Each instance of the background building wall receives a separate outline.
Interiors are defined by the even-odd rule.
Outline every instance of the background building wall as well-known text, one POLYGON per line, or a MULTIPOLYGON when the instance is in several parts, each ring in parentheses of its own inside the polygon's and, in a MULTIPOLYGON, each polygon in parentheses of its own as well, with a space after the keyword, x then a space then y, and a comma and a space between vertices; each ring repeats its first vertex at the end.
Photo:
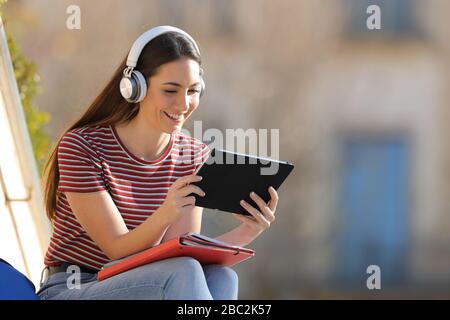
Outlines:
MULTIPOLYGON (((341 142, 347 138, 384 137, 400 135, 406 139, 409 149, 407 231, 407 252, 405 256, 407 282, 393 291, 411 294, 431 287, 427 294, 438 295, 449 291, 448 274, 450 259, 448 252, 450 222, 448 198, 449 178, 448 112, 450 63, 450 43, 446 13, 450 8, 445 0, 410 1, 411 15, 395 8, 405 6, 404 1, 361 1, 268 0, 224 1, 193 0, 185 1, 104 0, 98 1, 14 0, 4 7, 9 27, 27 55, 39 65, 43 91, 36 103, 43 109, 50 112, 53 118, 48 130, 55 139, 70 122, 83 111, 101 90, 137 36, 154 25, 172 24, 188 30, 200 44, 208 89, 194 118, 203 121, 203 128, 280 128, 280 158, 293 162, 297 167, 281 189, 276 223, 250 246, 257 251, 256 257, 236 267, 241 276, 241 298, 290 298, 336 296, 344 297, 348 294, 371 294, 366 288, 337 288, 333 280, 339 258, 336 248, 342 226, 347 225, 339 206, 342 195, 341 176, 345 149, 341 142), (364 30, 366 16, 364 4, 380 4, 382 12, 382 31, 364 30), (66 7, 72 4, 78 4, 82 11, 82 29, 70 31, 65 27, 66 7)), ((203 232, 215 236, 237 224, 229 215, 205 211, 203 232)))

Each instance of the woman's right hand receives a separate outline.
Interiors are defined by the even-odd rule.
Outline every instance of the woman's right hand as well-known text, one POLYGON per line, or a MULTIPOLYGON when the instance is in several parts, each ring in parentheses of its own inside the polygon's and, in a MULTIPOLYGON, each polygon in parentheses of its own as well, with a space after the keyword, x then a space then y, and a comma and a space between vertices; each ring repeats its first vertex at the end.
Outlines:
POLYGON ((175 222, 180 219, 182 215, 192 210, 195 206, 195 196, 188 196, 193 193, 203 197, 205 194, 203 190, 197 186, 190 183, 201 181, 202 177, 195 175, 189 175, 180 178, 172 184, 168 191, 167 195, 163 203, 159 209, 164 216, 168 221, 171 224, 175 222))

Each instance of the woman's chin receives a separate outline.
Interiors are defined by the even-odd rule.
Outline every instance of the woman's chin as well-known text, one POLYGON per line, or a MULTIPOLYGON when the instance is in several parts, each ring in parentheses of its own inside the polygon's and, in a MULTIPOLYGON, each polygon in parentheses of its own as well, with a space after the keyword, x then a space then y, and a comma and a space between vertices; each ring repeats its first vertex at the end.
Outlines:
POLYGON ((163 127, 163 131, 166 133, 170 134, 181 131, 183 127, 183 124, 182 123, 175 125, 171 125, 165 124, 163 127))
POLYGON ((176 131, 180 131, 182 128, 184 123, 184 119, 182 120, 177 121, 173 119, 171 119, 166 115, 165 115, 163 111, 162 124, 161 122, 162 126, 166 129, 164 131, 168 133, 171 133, 176 131))

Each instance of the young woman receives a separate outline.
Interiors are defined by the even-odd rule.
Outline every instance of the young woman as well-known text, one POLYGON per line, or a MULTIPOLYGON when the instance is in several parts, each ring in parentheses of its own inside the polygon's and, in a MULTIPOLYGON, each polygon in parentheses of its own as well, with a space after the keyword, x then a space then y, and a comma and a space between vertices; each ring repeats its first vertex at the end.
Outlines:
MULTIPOLYGON (((183 125, 197 107, 204 87, 199 49, 192 37, 182 30, 167 26, 160 26, 147 31, 134 43, 127 60, 123 61, 108 84, 88 109, 62 136, 46 164, 44 188, 46 211, 53 226, 53 233, 44 261, 49 274, 38 292, 41 299, 238 299, 238 277, 231 268, 218 265, 203 266, 193 258, 183 257, 167 259, 136 268, 100 282, 96 280, 96 273, 109 261, 122 258, 163 242, 187 232, 201 232, 202 208, 196 207, 191 192, 203 197, 205 192, 191 183, 201 179, 193 171, 205 160, 208 150, 206 145, 180 132, 183 125), (74 265, 81 269, 81 285, 73 287, 69 285, 74 265)), ((273 223, 278 199, 276 191, 270 188, 271 199, 267 205, 257 194, 252 196, 259 208, 253 207, 246 203, 242 204, 253 217, 234 214, 243 224, 216 238, 234 245, 246 246, 273 223)))

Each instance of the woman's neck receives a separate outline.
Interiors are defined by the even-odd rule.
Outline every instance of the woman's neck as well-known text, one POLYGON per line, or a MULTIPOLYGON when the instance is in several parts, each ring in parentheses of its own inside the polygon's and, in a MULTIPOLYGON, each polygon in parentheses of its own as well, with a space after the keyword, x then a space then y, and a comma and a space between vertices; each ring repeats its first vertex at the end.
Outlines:
POLYGON ((137 116, 128 123, 119 125, 115 125, 115 129, 125 147, 136 156, 144 160, 149 161, 159 158, 165 151, 170 141, 170 134, 158 130, 150 126, 146 123, 138 116, 137 116))

